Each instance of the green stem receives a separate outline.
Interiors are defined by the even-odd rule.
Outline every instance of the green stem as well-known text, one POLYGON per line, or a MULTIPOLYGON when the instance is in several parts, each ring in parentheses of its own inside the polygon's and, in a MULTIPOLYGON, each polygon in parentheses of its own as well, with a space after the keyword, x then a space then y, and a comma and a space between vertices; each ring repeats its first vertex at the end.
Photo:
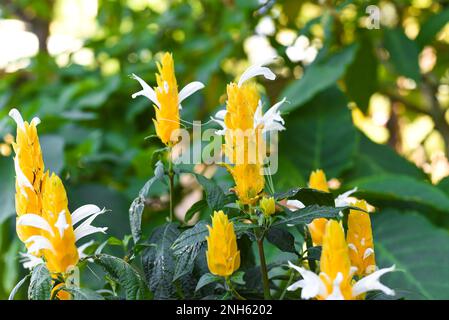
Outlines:
POLYGON ((226 277, 225 280, 228 288, 231 294, 235 296, 238 300, 246 300, 246 298, 245 298, 238 293, 233 286, 231 281, 230 278, 231 277, 226 277))
POLYGON ((170 147, 169 156, 169 168, 168 172, 169 182, 169 191, 170 205, 170 209, 169 222, 173 222, 174 214, 174 173, 172 161, 171 156, 171 149, 170 147))
POLYGON ((260 266, 263 283, 264 295, 264 299, 268 300, 271 299, 269 284, 268 272, 267 269, 265 256, 263 244, 264 239, 263 235, 261 238, 257 240, 260 262, 260 266))
MULTIPOLYGON (((305 226, 305 236, 307 252, 313 245, 312 238, 307 226, 305 226)), ((309 269, 315 272, 316 270, 316 264, 314 260, 312 259, 308 259, 309 269)))
POLYGON ((289 271, 290 275, 289 279, 285 285, 285 286, 279 298, 279 300, 283 300, 287 291, 287 289, 290 285, 294 277, 294 273, 293 273, 290 268, 290 270, 289 271))

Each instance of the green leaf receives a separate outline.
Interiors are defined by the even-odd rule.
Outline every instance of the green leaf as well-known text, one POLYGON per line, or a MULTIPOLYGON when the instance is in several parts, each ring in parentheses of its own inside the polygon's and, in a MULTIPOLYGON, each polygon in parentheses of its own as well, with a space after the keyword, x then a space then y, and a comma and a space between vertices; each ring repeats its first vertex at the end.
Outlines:
POLYGON ((365 136, 363 133, 359 132, 359 140, 358 151, 355 156, 354 166, 344 177, 345 181, 353 180, 362 177, 391 173, 392 174, 399 174, 411 176, 421 180, 427 179, 426 174, 412 163, 407 160, 396 153, 392 148, 387 145, 379 144, 375 143, 365 136))
POLYGON ((418 35, 416 40, 421 50, 425 46, 431 43, 437 34, 449 21, 449 7, 434 15, 433 15, 424 22, 421 27, 418 35))
POLYGON ((133 237, 134 243, 138 243, 141 237, 141 228, 142 216, 145 206, 145 200, 148 193, 150 189, 154 182, 159 179, 155 176, 149 180, 145 183, 144 187, 140 190, 138 197, 134 199, 129 209, 129 215, 131 231, 133 237))
POLYGON ((237 271, 232 275, 230 279, 231 281, 232 282, 239 285, 245 285, 245 279, 244 281, 245 272, 243 271, 237 271))
POLYGON ((378 78, 377 77, 377 72, 378 62, 374 53, 374 49, 368 34, 365 32, 361 34, 359 49, 358 49, 353 62, 348 68, 345 76, 346 90, 349 96, 365 114, 367 112, 371 95, 376 91, 378 78))
POLYGON ((280 95, 280 97, 286 97, 290 104, 288 104, 281 109, 284 111, 292 111, 307 102, 320 92, 334 85, 344 74, 347 68, 354 58, 357 47, 356 45, 351 45, 325 59, 323 59, 316 61, 307 68, 304 75, 301 79, 295 81, 288 85, 284 91, 280 95))
POLYGON ((173 280, 174 281, 183 276, 192 272, 195 264, 195 260, 200 252, 204 249, 205 243, 205 237, 207 234, 207 230, 205 221, 199 221, 195 226, 185 231, 177 238, 173 244, 172 249, 174 254, 176 258, 176 265, 174 273, 173 280))
POLYGON ((386 175, 377 175, 359 179, 351 182, 350 186, 357 186, 359 191, 360 195, 368 200, 372 199, 374 200, 378 199, 393 200, 419 204, 427 206, 443 212, 449 212, 449 197, 442 191, 429 183, 418 180, 412 177, 399 175, 388 174, 386 175))
POLYGON ((447 287, 447 279, 449 279, 449 235, 446 230, 439 229, 434 226, 421 215, 414 212, 408 212, 401 214, 394 210, 387 209, 379 214, 372 214, 376 260, 379 268, 389 267, 394 264, 399 271, 385 275, 381 278, 382 282, 389 287, 396 290, 396 298, 404 297, 410 299, 449 299, 449 291, 447 287))
POLYGON ((201 290, 200 289, 209 284, 216 282, 223 281, 223 278, 219 276, 214 275, 210 273, 207 273, 202 276, 201 277, 198 282, 195 291, 201 290))
MULTIPOLYGON (((287 156, 294 165, 302 172, 304 176, 308 176, 312 170, 320 168, 324 170, 329 178, 338 176, 343 170, 351 166, 352 160, 357 144, 356 132, 352 122, 351 114, 347 106, 347 100, 340 90, 335 87, 332 87, 318 95, 306 105, 288 117, 286 123, 287 130, 294 133, 287 137, 281 137, 279 150, 288 150, 287 156)), ((296 181, 295 185, 299 185, 296 181)))
POLYGON ((399 74, 419 82, 420 78, 420 72, 418 58, 419 53, 417 44, 406 36, 402 28, 397 28, 393 29, 384 29, 384 37, 385 47, 390 54, 391 62, 393 64, 395 71, 399 74))
POLYGON ((145 283, 139 273, 129 264, 125 261, 119 258, 105 254, 100 254, 95 256, 94 257, 94 262, 102 267, 114 281, 118 283, 123 289, 127 300, 142 300, 148 298, 148 289, 145 283))
POLYGON ((339 212, 347 208, 341 207, 338 208, 332 207, 315 205, 311 205, 293 212, 289 212, 286 216, 279 220, 275 222, 272 226, 288 225, 297 225, 308 224, 313 220, 317 218, 338 218, 339 212))
POLYGON ((52 279, 50 273, 47 268, 45 264, 38 264, 32 271, 30 283, 28 290, 28 298, 31 300, 50 300, 51 296, 52 286, 52 279))
POLYGON ((1 175, 0 184, 1 191, 0 194, 0 225, 7 218, 15 214, 15 205, 14 201, 15 193, 15 181, 14 164, 12 158, 8 157, 0 157, 0 177, 1 175))
POLYGON ((332 193, 322 191, 310 188, 293 188, 286 192, 280 193, 275 194, 274 196, 276 200, 287 199, 292 199, 301 201, 305 206, 316 204, 326 206, 334 206, 334 198, 332 193))
POLYGON ((184 220, 186 223, 191 220, 195 213, 199 212, 208 206, 208 204, 206 200, 202 199, 192 205, 187 211, 184 217, 184 220))
POLYGON ((69 292, 72 296, 73 301, 74 300, 104 300, 104 297, 100 294, 94 291, 87 288, 81 288, 73 286, 69 286, 71 287, 65 287, 64 290, 65 291, 69 292))
POLYGON ((274 245, 282 251, 285 252, 297 253, 294 243, 294 238, 292 234, 283 228, 281 227, 271 227, 268 231, 266 235, 268 241, 274 245))
POLYGON ((154 230, 147 243, 155 245, 144 250, 142 254, 142 263, 147 282, 151 291, 153 294, 155 299, 165 299, 174 298, 177 289, 173 283, 175 268, 175 258, 173 250, 171 248, 173 244, 180 234, 176 224, 172 223, 167 223, 154 230))
POLYGON ((307 259, 310 260, 314 260, 319 261, 321 257, 322 247, 320 246, 314 246, 307 249, 307 259))
POLYGON ((61 136, 57 135, 44 135, 39 138, 42 150, 42 152, 46 169, 56 173, 56 174, 60 174, 60 173, 64 166, 65 160, 65 156, 64 151, 65 141, 61 136))
POLYGON ((29 274, 28 274, 17 283, 12 290, 8 298, 8 300, 14 300, 14 298, 17 293, 24 283, 29 279, 31 275, 29 274))
POLYGON ((222 210, 226 202, 226 196, 221 188, 214 181, 203 176, 199 174, 194 174, 197 179, 198 183, 200 183, 204 190, 206 194, 206 200, 209 207, 213 210, 222 210))

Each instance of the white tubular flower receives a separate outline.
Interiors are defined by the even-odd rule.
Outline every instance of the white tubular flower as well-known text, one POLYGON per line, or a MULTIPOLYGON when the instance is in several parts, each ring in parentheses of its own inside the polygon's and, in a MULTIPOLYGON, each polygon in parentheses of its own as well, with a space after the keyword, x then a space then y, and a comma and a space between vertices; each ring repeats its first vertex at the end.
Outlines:
POLYGON ((98 206, 90 204, 89 205, 85 205, 79 208, 73 212, 72 217, 73 221, 72 222, 73 226, 84 219, 87 219, 74 229, 75 239, 77 241, 85 237, 94 233, 105 233, 108 228, 106 227, 95 227, 91 225, 94 219, 107 211, 104 209, 101 210, 98 206))
POLYGON ((381 276, 387 273, 395 270, 395 264, 389 268, 384 268, 376 271, 364 277, 353 285, 352 291, 354 297, 369 291, 379 290, 386 294, 391 296, 395 295, 395 291, 382 284, 379 280, 381 276))
POLYGON ((22 263, 23 267, 30 270, 34 268, 36 266, 40 264, 44 263, 44 260, 31 254, 25 253, 20 253, 20 255, 19 262, 22 263))
MULTIPOLYGON (((329 293, 326 287, 326 284, 320 276, 311 271, 295 265, 288 261, 289 267, 294 269, 300 273, 303 279, 300 280, 294 283, 287 288, 288 291, 294 291, 300 288, 302 289, 301 298, 304 299, 318 298, 328 300, 345 300, 344 296, 341 290, 341 285, 344 278, 343 274, 340 271, 332 282, 332 291, 329 293)), ((351 289, 352 298, 356 298, 366 292, 379 290, 388 295, 394 296, 395 291, 380 283, 379 278, 386 273, 396 270, 394 264, 392 267, 381 269, 365 277, 353 284, 351 289)), ((323 272, 320 274, 327 279, 330 278, 323 272)), ((351 278, 355 270, 351 270, 350 274, 351 278)))
MULTIPOLYGON (((142 79, 136 75, 132 73, 132 78, 138 81, 142 87, 142 90, 131 95, 133 99, 139 96, 145 96, 151 101, 159 108, 161 107, 160 103, 157 98, 155 90, 142 79)), ((179 92, 178 97, 179 108, 182 109, 181 104, 184 100, 193 94, 197 91, 204 88, 204 84, 198 81, 195 81, 188 84, 179 92)), ((168 91, 168 83, 164 83, 167 84, 166 91, 168 91)))
POLYGON ((357 187, 356 187, 352 189, 343 193, 343 194, 338 195, 336 199, 335 200, 335 207, 342 207, 347 206, 351 203, 348 202, 348 198, 354 193, 357 192, 357 187))
POLYGON ((267 79, 270 80, 275 80, 276 76, 268 67, 264 67, 263 65, 257 64, 258 65, 253 65, 251 66, 247 69, 245 71, 241 76, 238 82, 238 87, 242 87, 243 83, 254 77, 262 75, 263 76, 267 79))
POLYGON ((305 206, 301 201, 297 200, 287 200, 286 204, 289 209, 293 211, 296 211, 300 209, 305 208, 305 206))
POLYGON ((326 288, 322 281, 321 281, 320 277, 313 272, 305 269, 301 267, 295 265, 288 261, 289 267, 294 269, 300 273, 303 278, 300 280, 294 283, 287 288, 288 291, 294 291, 298 289, 298 288, 302 288, 301 297, 303 299, 310 299, 315 297, 319 295, 324 295, 326 292, 326 288))
POLYGON ((279 109, 286 100, 285 96, 281 101, 278 102, 269 109, 266 113, 262 115, 262 104, 260 100, 254 116, 254 128, 256 128, 260 125, 263 125, 263 133, 271 131, 281 131, 286 129, 283 125, 285 123, 279 111, 279 109))

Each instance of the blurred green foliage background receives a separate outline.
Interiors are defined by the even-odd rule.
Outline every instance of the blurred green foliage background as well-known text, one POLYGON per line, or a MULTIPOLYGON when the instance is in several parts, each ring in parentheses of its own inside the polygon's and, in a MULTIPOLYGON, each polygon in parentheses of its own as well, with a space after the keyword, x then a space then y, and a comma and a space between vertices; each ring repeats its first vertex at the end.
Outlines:
MULTIPOLYGON (((279 170, 273 180, 277 191, 305 185, 311 170, 323 167, 338 193, 357 185, 363 197, 382 210, 374 215, 375 243, 380 265, 395 264, 404 271, 389 277, 404 296, 416 298, 449 298, 449 178, 449 122, 449 2, 424 0, 363 1, 241 0, 4 0, 0 6, 0 135, 4 140, 0 146, 0 298, 6 298, 23 271, 18 262, 18 251, 23 249, 14 233, 14 173, 10 143, 16 127, 6 113, 17 106, 26 120, 38 115, 42 121, 39 130, 46 166, 61 175, 67 188, 71 210, 85 203, 92 203, 112 209, 112 213, 101 218, 98 225, 109 225, 109 234, 121 239, 129 233, 128 208, 142 186, 153 174, 155 160, 151 153, 162 146, 154 139, 144 139, 154 133, 152 122, 153 110, 148 100, 130 98, 141 87, 128 76, 135 73, 154 85, 155 62, 163 51, 173 52, 179 86, 194 80, 205 82, 206 88, 183 103, 182 118, 189 121, 208 118, 224 105, 226 84, 238 77, 251 63, 258 63, 274 55, 279 57, 272 66, 278 77, 274 82, 259 81, 265 89, 264 100, 272 104, 285 96, 289 102, 284 109, 287 130, 281 133, 279 170), (369 14, 371 5, 379 12, 378 29, 369 14)), ((151 190, 144 217, 145 226, 150 229, 164 220, 168 202, 166 187, 162 184, 151 190)), ((190 180, 180 180, 177 195, 179 218, 201 195, 201 189, 190 180)), ((219 168, 208 169, 224 187, 230 187, 229 177, 219 168)))

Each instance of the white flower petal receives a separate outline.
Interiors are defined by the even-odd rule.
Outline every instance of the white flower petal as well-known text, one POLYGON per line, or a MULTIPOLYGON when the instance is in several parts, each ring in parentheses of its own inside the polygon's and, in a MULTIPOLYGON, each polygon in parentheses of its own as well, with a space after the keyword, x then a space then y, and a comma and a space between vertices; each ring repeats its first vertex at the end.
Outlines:
POLYGON ((88 204, 80 207, 73 212, 71 216, 72 220, 72 224, 75 225, 82 220, 88 217, 100 212, 102 210, 97 206, 92 204, 88 204))
POLYGON ((305 208, 305 206, 301 201, 297 200, 287 200, 286 205, 294 211, 296 211, 300 209, 305 208))
POLYGON ((314 298, 318 295, 322 295, 326 292, 325 286, 319 276, 313 272, 300 267, 295 265, 288 261, 289 267, 294 269, 300 273, 303 278, 302 280, 298 281, 287 288, 288 291, 293 291, 298 288, 302 288, 301 298, 306 299, 314 298))
POLYGON ((352 295, 355 297, 367 292, 375 290, 379 290, 388 295, 393 295, 396 293, 391 289, 380 283, 379 278, 386 273, 391 272, 395 270, 395 264, 389 268, 385 268, 378 270, 356 282, 352 289, 352 295))
POLYGON ((27 187, 33 190, 34 190, 34 187, 25 175, 21 169, 18 160, 18 156, 14 157, 14 163, 17 180, 19 187, 27 187))
POLYGON ((148 85, 145 81, 136 75, 132 73, 132 78, 136 80, 141 84, 142 88, 142 90, 138 92, 133 94, 132 97, 133 99, 137 97, 138 96, 144 96, 151 100, 154 104, 160 108, 160 103, 158 102, 156 94, 152 87, 148 85))
POLYGON ((53 236, 54 234, 52 229, 49 223, 45 219, 38 215, 36 214, 29 213, 19 216, 16 223, 17 226, 28 226, 38 228, 42 230, 47 231, 53 236))
POLYGON ((31 121, 31 122, 30 124, 34 126, 36 126, 40 124, 41 122, 40 118, 36 117, 34 117, 31 121))
POLYGON ((46 238, 43 236, 37 235, 36 235, 29 237, 24 243, 28 243, 32 242, 32 246, 28 247, 28 252, 31 253, 36 253, 43 249, 47 249, 52 251, 55 252, 54 248, 50 241, 46 238))
POLYGON ((21 130, 25 130, 25 128, 24 121, 19 111, 15 108, 14 108, 9 111, 9 115, 16 123, 19 129, 20 128, 21 130))
POLYGON ((339 194, 335 200, 335 206, 338 207, 342 207, 347 206, 350 204, 346 201, 349 196, 357 191, 357 187, 354 188, 340 195, 339 194))
POLYGON ((252 78, 257 76, 262 75, 267 79, 269 80, 273 80, 277 77, 276 76, 268 67, 264 67, 260 65, 252 65, 242 74, 240 78, 238 83, 238 87, 242 87, 240 86, 246 81, 252 78))
POLYGON ((36 266, 45 262, 44 261, 42 258, 40 258, 28 253, 20 253, 21 258, 19 260, 20 263, 22 263, 23 267, 30 270, 34 268, 36 266))
POLYGON ((197 91, 204 88, 204 84, 198 81, 196 81, 188 84, 180 91, 178 96, 179 102, 180 103, 188 97, 197 91))
POLYGON ((215 118, 217 119, 224 120, 225 117, 227 113, 227 111, 225 108, 224 110, 220 110, 215 114, 215 118))
POLYGON ((326 300, 345 300, 343 294, 342 294, 340 286, 343 280, 343 276, 341 272, 338 272, 336 277, 333 282, 333 289, 331 293, 331 294, 326 297, 326 300))
POLYGON ((75 237, 76 241, 77 241, 91 234, 101 232, 101 233, 105 233, 105 231, 109 228, 105 227, 101 228, 92 226, 91 224, 96 217, 101 214, 105 212, 104 210, 101 211, 96 213, 92 215, 74 230, 75 237))
POLYGON ((70 225, 67 222, 66 217, 65 213, 66 214, 65 210, 63 210, 59 213, 57 221, 54 225, 58 230, 61 238, 64 236, 64 233, 67 228, 69 228, 70 225))
POLYGON ((78 253, 80 260, 88 256, 84 253, 85 250, 93 244, 96 242, 93 240, 90 241, 78 247, 78 253))

